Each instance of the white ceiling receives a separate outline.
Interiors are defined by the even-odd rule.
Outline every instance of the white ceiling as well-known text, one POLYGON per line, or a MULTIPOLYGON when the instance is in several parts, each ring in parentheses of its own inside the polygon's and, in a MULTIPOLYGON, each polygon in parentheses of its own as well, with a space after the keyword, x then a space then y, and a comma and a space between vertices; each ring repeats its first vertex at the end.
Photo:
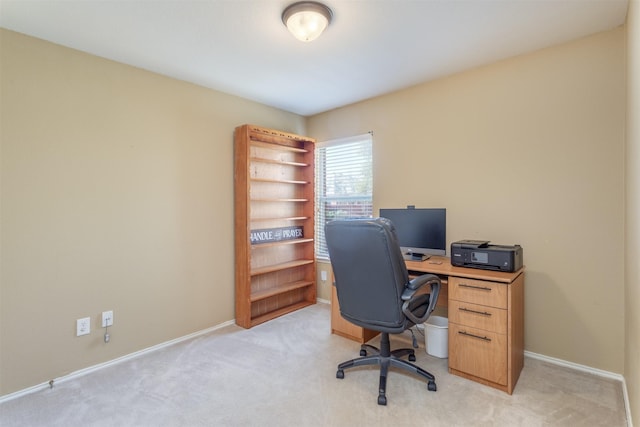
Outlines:
POLYGON ((323 2, 334 11, 333 23, 317 41, 305 44, 292 37, 281 22, 282 9, 296 0, 0 0, 0 26, 93 54, 307 116, 492 62, 617 27, 625 22, 628 0, 327 0, 323 2))

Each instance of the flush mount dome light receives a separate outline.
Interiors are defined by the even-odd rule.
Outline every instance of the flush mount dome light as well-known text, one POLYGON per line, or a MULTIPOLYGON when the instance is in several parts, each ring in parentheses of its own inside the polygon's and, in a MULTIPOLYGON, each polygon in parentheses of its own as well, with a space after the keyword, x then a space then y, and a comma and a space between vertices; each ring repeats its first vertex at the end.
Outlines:
POLYGON ((282 14, 282 21, 292 34, 298 39, 305 42, 309 42, 318 38, 330 23, 332 17, 332 13, 331 9, 321 3, 312 1, 303 1, 294 3, 285 8, 282 14))

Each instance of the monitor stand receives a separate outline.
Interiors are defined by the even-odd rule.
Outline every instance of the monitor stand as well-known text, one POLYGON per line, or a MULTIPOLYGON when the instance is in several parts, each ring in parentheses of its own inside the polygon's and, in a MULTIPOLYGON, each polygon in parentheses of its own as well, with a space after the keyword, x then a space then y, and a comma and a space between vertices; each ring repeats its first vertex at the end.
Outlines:
POLYGON ((417 253, 408 252, 403 254, 403 258, 408 261, 424 261, 430 258, 432 256, 427 254, 417 253))

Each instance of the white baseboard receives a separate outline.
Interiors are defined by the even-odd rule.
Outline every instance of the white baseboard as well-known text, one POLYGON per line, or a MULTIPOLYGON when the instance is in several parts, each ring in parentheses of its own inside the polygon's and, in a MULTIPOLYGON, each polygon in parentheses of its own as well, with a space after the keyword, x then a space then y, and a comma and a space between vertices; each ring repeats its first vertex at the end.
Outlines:
MULTIPOLYGON (((227 326, 235 324, 235 319, 234 319, 209 328, 150 347, 106 362, 85 368, 47 382, 43 383, 12 393, 0 397, 0 404, 7 401, 11 400, 36 392, 79 377, 99 370, 158 350, 208 333, 227 326)), ((329 300, 317 298, 318 303, 330 304, 329 300)))
POLYGON ((173 345, 214 331, 230 325, 236 324, 234 319, 209 328, 171 340, 149 347, 133 353, 128 354, 112 360, 82 369, 44 383, 39 384, 4 396, 0 396, 0 404, 7 401, 11 400, 48 388, 97 371, 107 367, 112 366, 173 345))
MULTIPOLYGON (((141 356, 220 329, 227 326, 235 324, 235 320, 230 320, 215 326, 183 336, 106 362, 82 369, 48 382, 43 383, 6 395, 0 397, 0 404, 53 386, 56 384, 63 383, 82 376, 141 356)), ((531 352, 525 350, 524 355, 531 358, 562 366, 619 381, 622 383, 623 392, 628 426, 633 427, 629 403, 629 399, 625 379, 623 375, 618 374, 578 364, 560 359, 531 352)), ((317 299, 318 303, 330 304, 330 301, 322 299, 317 299)))
POLYGON ((527 351, 524 351, 524 355, 531 358, 581 371, 607 378, 619 381, 622 383, 623 394, 626 413, 627 423, 628 427, 633 427, 628 393, 625 379, 623 375, 590 367, 585 365, 578 364, 564 360, 527 351))

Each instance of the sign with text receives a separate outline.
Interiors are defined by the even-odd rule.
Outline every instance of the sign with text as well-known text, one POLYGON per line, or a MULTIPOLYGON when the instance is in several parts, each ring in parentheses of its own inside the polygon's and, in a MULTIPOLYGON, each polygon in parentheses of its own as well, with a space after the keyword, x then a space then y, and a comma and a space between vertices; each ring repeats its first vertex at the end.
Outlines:
POLYGON ((303 226, 290 226, 288 227, 283 227, 267 229, 251 230, 250 236, 251 244, 256 244, 276 242, 280 241, 298 239, 304 237, 303 230, 303 226))

